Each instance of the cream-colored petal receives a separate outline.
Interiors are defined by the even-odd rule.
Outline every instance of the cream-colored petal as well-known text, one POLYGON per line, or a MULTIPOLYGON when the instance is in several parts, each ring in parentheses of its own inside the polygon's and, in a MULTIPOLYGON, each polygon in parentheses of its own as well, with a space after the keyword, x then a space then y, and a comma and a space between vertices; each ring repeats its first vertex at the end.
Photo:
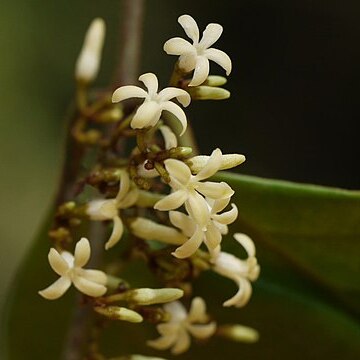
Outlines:
POLYGON ((129 191, 124 197, 119 204, 119 208, 121 209, 125 209, 130 207, 134 205, 137 201, 139 196, 139 190, 134 185, 134 188, 129 191))
POLYGON ((212 322, 208 324, 194 324, 188 325, 188 330, 195 338, 200 339, 206 339, 210 337, 215 333, 216 329, 216 322, 212 322))
POLYGON ((210 213, 209 208, 205 199, 199 194, 195 191, 191 191, 189 194, 187 201, 185 202, 185 206, 187 211, 192 219, 202 228, 204 228, 208 223, 210 219, 210 213))
POLYGON ((197 61, 197 54, 196 52, 192 52, 190 53, 186 53, 180 56, 178 61, 178 65, 180 69, 187 73, 195 69, 197 61))
POLYGON ((209 74, 209 62, 206 56, 197 56, 196 61, 196 65, 194 71, 193 77, 191 81, 188 86, 196 86, 200 85, 204 82, 206 81, 207 77, 209 74))
POLYGON ((188 216, 178 211, 170 211, 169 213, 169 217, 170 221, 173 225, 181 230, 186 236, 191 237, 194 233, 196 229, 196 223, 188 216))
POLYGON ((199 29, 195 20, 189 15, 183 15, 178 18, 179 25, 180 24, 183 28, 184 30, 187 35, 194 43, 198 43, 199 41, 199 29))
POLYGON ((172 354, 177 355, 183 353, 189 349, 191 340, 189 335, 185 329, 183 328, 181 328, 178 334, 176 342, 172 348, 171 350, 172 354))
POLYGON ((154 101, 146 101, 141 105, 140 105, 131 121, 131 127, 134 129, 141 129, 149 126, 153 126, 157 123, 160 118, 161 113, 162 109, 158 103, 154 101))
POLYGON ((181 38, 177 37, 169 39, 165 42, 163 48, 166 53, 170 55, 179 55, 195 51, 195 50, 194 46, 187 41, 181 38))
POLYGON ((181 245, 189 239, 174 228, 159 224, 153 221, 143 218, 139 217, 131 223, 131 230, 133 234, 145 240, 154 240, 174 245, 181 245))
POLYGON ((79 241, 77 242, 74 253, 74 266, 77 267, 81 267, 85 266, 88 262, 90 258, 91 253, 91 249, 89 241, 84 237, 79 241))
POLYGON ((189 182, 191 177, 191 173, 189 167, 183 162, 179 160, 173 159, 168 159, 164 161, 165 167, 169 174, 171 178, 175 179, 177 181, 181 184, 185 185, 189 182))
POLYGON ((230 75, 232 68, 232 63, 230 58, 226 53, 222 51, 217 49, 211 48, 212 49, 208 49, 205 51, 205 55, 208 59, 213 61, 219 65, 226 71, 226 75, 230 75))
POLYGON ((107 290, 105 286, 89 280, 83 277, 79 276, 73 276, 73 283, 76 288, 81 292, 89 296, 94 297, 99 297, 105 294, 107 290))
POLYGON ((222 238, 221 234, 218 228, 212 223, 210 223, 207 228, 207 230, 205 236, 205 243, 209 250, 210 251, 214 250, 216 248, 220 245, 222 238))
POLYGON ((182 106, 186 107, 190 104, 191 100, 191 97, 188 92, 185 91, 185 90, 174 87, 168 87, 159 92, 158 96, 161 102, 162 101, 163 102, 168 101, 174 98, 175 98, 179 101, 182 106))
POLYGON ((180 136, 182 136, 186 130, 187 126, 187 120, 186 115, 180 106, 171 101, 167 101, 161 104, 161 109, 167 111, 168 111, 174 115, 180 122, 182 126, 182 130, 180 134, 180 136))
POLYGON ((213 23, 209 23, 211 24, 208 24, 205 30, 204 30, 202 38, 198 46, 202 49, 207 49, 217 41, 220 37, 223 31, 223 27, 219 24, 213 23))
POLYGON ((170 323, 174 323, 178 325, 181 322, 187 317, 187 313, 185 308, 183 304, 179 301, 174 301, 164 305, 164 310, 169 313, 171 314, 171 316, 170 323))
POLYGON ((248 235, 241 233, 235 233, 234 236, 235 240, 239 242, 243 247, 246 251, 249 257, 253 257, 256 255, 256 251, 255 246, 253 241, 248 235))
POLYGON ((181 259, 189 257, 195 253, 196 251, 200 246, 203 240, 203 233, 200 229, 195 232, 193 236, 189 239, 181 246, 176 249, 172 254, 176 257, 181 259))
POLYGON ((196 190, 206 197, 210 198, 211 199, 226 199, 231 197, 234 193, 234 192, 228 184, 224 182, 219 182, 221 183, 207 181, 202 183, 199 182, 196 187, 196 190))
POLYGON ((186 191, 182 190, 177 190, 160 200, 154 205, 154 209, 162 211, 167 211, 179 208, 181 206, 182 206, 187 199, 188 198, 188 194, 186 191))
POLYGON ((148 96, 147 92, 143 89, 139 87, 131 85, 127 85, 129 86, 122 86, 115 90, 112 96, 112 102, 115 103, 131 98, 145 98, 148 96))
MULTIPOLYGON (((165 336, 166 336, 177 333, 180 325, 178 321, 177 322, 173 322, 161 323, 156 326, 156 328, 160 335, 165 336)), ((170 312, 170 311, 165 309, 164 308, 165 312, 170 312)), ((185 316, 186 318, 186 314, 185 312, 185 316)))
POLYGON ((119 187, 119 190, 117 195, 116 198, 117 203, 120 203, 121 201, 128 192, 130 188, 130 179, 128 174, 127 171, 121 171, 119 187))
POLYGON ((208 321, 208 317, 206 313, 206 304, 203 298, 199 297, 195 297, 192 301, 188 315, 188 321, 191 323, 197 322, 200 323, 204 323, 208 321))
POLYGON ((79 270, 77 273, 80 277, 85 278, 85 279, 96 283, 105 286, 107 283, 107 276, 103 271, 92 269, 79 269, 79 270))
POLYGON ((165 149, 169 149, 177 147, 178 144, 176 135, 175 134, 168 126, 164 125, 161 125, 159 129, 161 132, 164 139, 165 145, 165 149))
POLYGON ((62 276, 66 274, 70 267, 68 263, 63 257, 63 256, 59 254, 57 250, 53 248, 51 248, 48 254, 48 260, 51 267, 58 275, 62 276))
POLYGON ((212 214, 216 214, 220 212, 226 208, 229 203, 231 199, 231 197, 227 197, 229 198, 224 198, 213 200, 215 199, 206 199, 211 207, 211 212, 212 214))
POLYGON ((250 298, 252 293, 252 289, 251 284, 247 279, 243 278, 242 277, 239 281, 239 289, 237 293, 234 296, 223 303, 223 306, 228 307, 230 306, 241 307, 245 306, 248 302, 250 298))
POLYGON ((145 73, 139 77, 139 80, 142 81, 148 90, 148 92, 151 97, 155 95, 157 93, 158 89, 158 80, 155 74, 151 73, 145 73))
POLYGON ((57 299, 63 295, 68 289, 71 285, 71 280, 67 277, 61 277, 51 285, 45 289, 41 291, 37 292, 44 298, 49 300, 53 300, 57 299))
POLYGON ((121 219, 119 216, 117 216, 113 219, 114 225, 113 223, 113 228, 112 233, 109 239, 106 243, 105 245, 105 249, 107 250, 113 247, 121 238, 123 234, 124 229, 122 220, 121 219))
POLYGON ((170 334, 172 335, 165 336, 161 336, 160 338, 153 340, 149 340, 147 341, 147 345, 158 350, 165 350, 169 348, 175 343, 177 336, 177 334, 170 334))
POLYGON ((195 181, 195 179, 198 181, 206 179, 212 176, 220 169, 221 163, 222 154, 221 150, 217 148, 212 153, 207 163, 201 170, 194 178, 195 181))
POLYGON ((227 225, 232 223, 237 219, 238 215, 238 209, 236 205, 235 204, 231 204, 232 208, 230 211, 225 212, 221 214, 220 215, 216 214, 212 216, 213 220, 214 220, 220 223, 220 224, 227 225))

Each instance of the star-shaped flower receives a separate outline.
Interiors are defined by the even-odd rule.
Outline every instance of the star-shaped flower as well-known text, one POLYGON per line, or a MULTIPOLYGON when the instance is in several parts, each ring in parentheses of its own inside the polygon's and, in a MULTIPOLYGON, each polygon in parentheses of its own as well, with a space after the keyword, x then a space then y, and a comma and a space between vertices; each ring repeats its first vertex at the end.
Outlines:
POLYGON ((112 233, 105 245, 106 250, 114 246, 121 238, 124 230, 122 221, 119 215, 119 209, 125 209, 132 206, 137 201, 138 195, 138 189, 131 186, 131 182, 128 173, 122 170, 120 180, 120 189, 115 199, 102 199, 90 201, 86 211, 91 220, 103 221, 108 220, 113 220, 114 224, 112 233))
POLYGON ((57 299, 63 295, 73 283, 78 290, 87 295, 93 297, 98 297, 104 295, 107 290, 105 286, 108 278, 104 272, 98 270, 82 269, 89 261, 91 253, 90 243, 86 238, 82 238, 76 245, 74 255, 66 251, 60 253, 54 248, 50 249, 48 256, 48 258, 51 268, 61 277, 47 288, 39 292, 40 295, 49 300, 57 299))
POLYGON ((208 317, 206 313, 206 305, 203 299, 199 297, 195 297, 192 301, 189 313, 188 314, 181 302, 177 301, 164 305, 164 310, 169 313, 171 317, 169 322, 156 325, 161 337, 155 340, 151 340, 147 342, 148 345, 156 349, 163 350, 170 348, 173 354, 181 354, 189 349, 191 340, 189 333, 194 337, 198 339, 205 339, 210 337, 216 332, 216 322, 208 322, 208 317))
POLYGON ((177 37, 171 39, 165 42, 164 46, 164 50, 167 54, 174 55, 180 55, 179 62, 179 66, 183 71, 188 72, 195 70, 194 74, 189 86, 197 86, 203 83, 206 79, 209 73, 209 59, 215 62, 225 70, 227 75, 231 73, 232 65, 231 60, 225 52, 214 48, 210 48, 221 36, 223 29, 221 25, 213 23, 207 25, 202 38, 199 42, 199 29, 194 19, 188 15, 183 15, 178 18, 178 21, 183 28, 186 34, 193 42, 192 44, 184 39, 177 37))
POLYGON ((249 300, 252 293, 252 287, 250 281, 254 281, 259 277, 260 267, 257 262, 255 247, 253 242, 247 235, 238 233, 233 236, 242 246, 248 254, 248 258, 244 260, 238 258, 231 254, 225 252, 221 252, 215 257, 213 270, 221 275, 233 280, 238 284, 239 288, 238 292, 231 298, 224 302, 223 306, 228 306, 243 307, 249 300))
POLYGON ((141 129, 147 127, 152 127, 156 125, 160 118, 162 111, 166 110, 173 114, 180 122, 182 126, 181 136, 185 131, 187 126, 187 120, 184 111, 170 99, 176 98, 185 108, 190 104, 191 98, 189 94, 184 90, 173 87, 169 87, 162 90, 158 93, 158 80, 155 74, 151 73, 145 73, 139 77, 139 80, 143 82, 148 91, 133 85, 123 86, 115 90, 112 97, 112 102, 119 102, 131 98, 144 98, 145 100, 138 108, 131 122, 131 127, 135 129, 141 129))
POLYGON ((203 196, 216 200, 230 198, 234 193, 230 186, 224 182, 217 183, 208 181, 204 182, 201 181, 214 175, 219 169, 221 165, 222 154, 220 149, 215 149, 207 161, 206 165, 195 176, 191 174, 190 168, 182 161, 174 159, 168 159, 164 162, 166 170, 168 171, 171 180, 170 185, 174 191, 169 195, 157 202, 154 207, 156 210, 167 211, 177 209, 185 203, 190 216, 202 227, 207 224, 210 216, 208 204, 203 196))
POLYGON ((223 235, 227 234, 228 230, 227 226, 235 221, 238 215, 238 210, 235 204, 232 204, 232 209, 228 211, 218 214, 220 212, 228 205, 230 198, 212 201, 211 200, 212 207, 209 206, 210 210, 210 217, 207 224, 204 226, 200 226, 189 216, 177 211, 170 211, 169 215, 171 223, 182 231, 182 233, 188 237, 188 240, 181 246, 177 248, 173 254, 175 257, 182 258, 186 258, 192 255, 201 245, 203 241, 212 255, 213 257, 220 252, 220 245, 223 235))

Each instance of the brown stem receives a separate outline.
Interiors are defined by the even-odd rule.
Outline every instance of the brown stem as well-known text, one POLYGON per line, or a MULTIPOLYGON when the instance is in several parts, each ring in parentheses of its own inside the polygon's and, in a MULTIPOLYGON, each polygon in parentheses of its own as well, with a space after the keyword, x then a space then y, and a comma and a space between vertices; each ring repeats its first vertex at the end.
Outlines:
POLYGON ((145 0, 123 0, 122 5, 122 26, 120 26, 120 40, 119 45, 122 47, 118 61, 118 65, 115 72, 113 83, 114 87, 133 83, 137 80, 140 60, 142 36, 143 14, 144 14, 145 0))

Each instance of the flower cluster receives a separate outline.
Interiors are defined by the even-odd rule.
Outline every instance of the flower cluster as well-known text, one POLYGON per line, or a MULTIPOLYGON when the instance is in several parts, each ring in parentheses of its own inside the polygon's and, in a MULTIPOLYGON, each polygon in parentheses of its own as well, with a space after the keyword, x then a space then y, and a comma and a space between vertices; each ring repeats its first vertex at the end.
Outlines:
MULTIPOLYGON (((191 156, 196 147, 187 140, 188 121, 184 110, 192 101, 200 99, 227 99, 231 93, 220 87, 227 82, 223 77, 209 75, 209 60, 216 62, 230 75, 232 65, 229 56, 220 50, 211 47, 223 32, 222 25, 211 23, 206 28, 200 41, 198 25, 190 15, 182 15, 178 20, 193 44, 181 38, 172 38, 164 44, 165 53, 179 56, 169 86, 159 91, 158 77, 151 71, 138 77, 147 90, 135 85, 125 85, 93 101, 88 92, 88 87, 98 74, 105 31, 104 20, 95 19, 88 30, 76 67, 78 117, 74 120, 71 132, 78 146, 93 147, 94 159, 89 171, 76 185, 77 192, 72 200, 59 205, 50 235, 55 243, 48 256, 50 266, 61 277, 39 293, 43 298, 51 300, 61 297, 71 285, 84 294, 96 313, 108 319, 139 323, 145 320, 156 323, 160 338, 148 341, 148 345, 159 350, 170 349, 174 355, 182 353, 190 348, 191 337, 204 340, 218 334, 239 339, 239 330, 246 342, 258 337, 257 333, 250 328, 217 325, 207 314, 205 301, 200 297, 192 298, 189 313, 179 299, 184 296, 191 299, 193 281, 202 271, 209 270, 235 281, 239 289, 235 296, 224 302, 224 306, 243 307, 248 301, 252 292, 251 282, 257 279, 260 269, 256 258, 254 242, 246 234, 235 233, 234 238, 246 250, 247 258, 241 259, 222 250, 222 240, 238 217, 238 208, 231 198, 235 192, 227 182, 215 180, 219 171, 236 167, 245 161, 245 156, 240 154, 224 154, 218 147, 209 155, 191 156), (84 237, 75 244, 74 237, 91 222, 102 222, 106 236, 105 249, 114 251, 115 256, 106 257, 106 268, 109 272, 83 268, 90 261, 91 243, 84 237), (161 288, 133 288, 122 276, 121 272, 127 261, 118 260, 133 257, 143 258, 162 284, 161 288), (119 251, 121 244, 115 247, 123 237, 127 238, 125 251, 119 251), (68 251, 74 247, 74 256, 68 251), (126 101, 133 98, 141 100, 126 101)), ((93 235, 89 239, 102 250, 102 242, 93 235)), ((139 355, 131 355, 132 359, 146 359, 139 355)), ((98 354, 93 354, 93 358, 104 358, 98 354)))

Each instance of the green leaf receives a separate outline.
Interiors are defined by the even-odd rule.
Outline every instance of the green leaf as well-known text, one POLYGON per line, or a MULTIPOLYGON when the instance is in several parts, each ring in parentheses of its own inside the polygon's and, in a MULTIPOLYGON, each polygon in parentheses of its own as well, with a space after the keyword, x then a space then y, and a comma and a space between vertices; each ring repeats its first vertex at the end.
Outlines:
MULTIPOLYGON (((354 265, 357 261, 359 218, 360 193, 300 184, 222 173, 219 179, 229 182, 237 192, 235 198, 240 210, 240 222, 231 227, 231 231, 249 231, 254 238, 259 251, 258 255, 262 268, 260 280, 254 284, 254 297, 244 309, 225 309, 220 304, 236 292, 236 284, 209 271, 201 276, 195 284, 196 294, 204 297, 209 305, 209 309, 218 323, 238 323, 256 328, 262 334, 259 343, 253 345, 232 343, 218 337, 204 344, 194 343, 191 352, 184 355, 182 359, 205 359, 230 358, 235 356, 254 359, 311 359, 338 358, 349 360, 360 357, 359 324, 331 296, 337 292, 358 290, 354 265), (332 294, 322 291, 322 282, 313 278, 321 280, 333 288, 332 294), (335 244, 338 238, 340 243, 337 252, 333 251, 329 243, 335 244), (336 262, 335 270, 330 266, 336 262)), ((56 301, 45 301, 36 292, 54 281, 55 277, 47 263, 48 241, 47 236, 48 222, 44 228, 24 262, 13 284, 5 312, 6 320, 3 325, 1 360, 16 360, 31 358, 39 360, 59 359, 73 308, 75 290, 71 289, 64 297, 56 301)), ((114 356, 130 353, 140 353, 171 358, 168 353, 160 354, 145 346, 145 341, 158 336, 153 326, 122 323, 112 323, 103 338, 105 354, 114 356)), ((131 271, 133 279, 138 279, 139 286, 144 280, 144 267, 134 267, 131 271)), ((236 242, 227 238, 225 247, 232 247, 235 252, 239 251, 236 242)))

